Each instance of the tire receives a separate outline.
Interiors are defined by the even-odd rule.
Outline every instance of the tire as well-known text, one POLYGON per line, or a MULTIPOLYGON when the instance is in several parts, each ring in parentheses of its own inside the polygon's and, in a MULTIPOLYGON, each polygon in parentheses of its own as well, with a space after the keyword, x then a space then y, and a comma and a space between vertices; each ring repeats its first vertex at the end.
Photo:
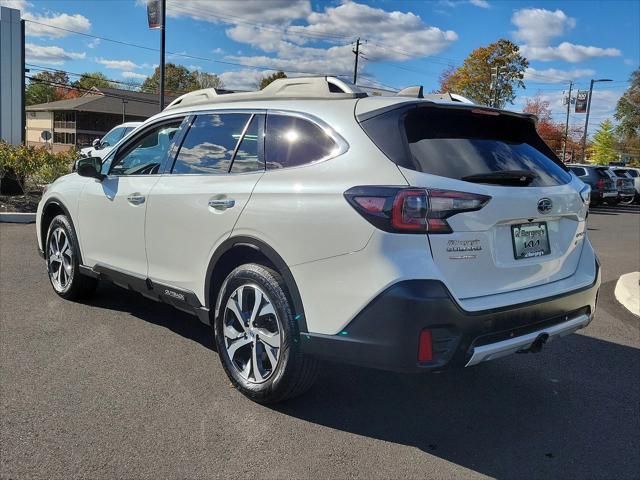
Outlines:
POLYGON ((225 280, 219 294, 219 311, 214 323, 216 346, 223 368, 234 386, 249 399, 262 404, 275 403, 301 395, 312 386, 317 376, 318 364, 316 359, 302 354, 300 350, 299 329, 285 283, 279 273, 272 269, 258 264, 245 264, 232 271, 225 280))
POLYGON ((97 284, 97 279, 80 274, 79 249, 76 233, 65 215, 58 215, 52 220, 47 233, 45 247, 45 255, 49 280, 55 292, 61 297, 68 300, 74 300, 84 298, 90 295, 95 291, 97 284))

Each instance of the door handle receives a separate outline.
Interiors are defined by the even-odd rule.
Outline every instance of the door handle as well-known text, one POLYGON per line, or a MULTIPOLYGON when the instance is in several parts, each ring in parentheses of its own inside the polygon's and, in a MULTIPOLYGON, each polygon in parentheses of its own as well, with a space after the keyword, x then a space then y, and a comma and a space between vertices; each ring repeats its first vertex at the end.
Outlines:
POLYGON ((145 202, 145 196, 138 193, 135 193, 128 196, 127 199, 131 205, 139 205, 145 202))
POLYGON ((220 210, 225 210, 231 208, 235 205, 235 200, 231 199, 211 199, 208 203, 209 207, 220 210))

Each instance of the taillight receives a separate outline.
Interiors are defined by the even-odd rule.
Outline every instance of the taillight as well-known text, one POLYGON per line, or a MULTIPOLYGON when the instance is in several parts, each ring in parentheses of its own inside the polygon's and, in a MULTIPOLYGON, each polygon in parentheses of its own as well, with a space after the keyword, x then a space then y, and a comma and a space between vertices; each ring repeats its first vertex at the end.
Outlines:
POLYGON ((605 183, 604 179, 598 179, 596 182, 595 187, 598 189, 604 189, 605 183))
POLYGON ((360 186, 349 189, 345 194, 345 198, 364 218, 377 227, 385 231, 399 233, 452 233, 451 228, 446 219, 456 214, 466 212, 478 210, 485 206, 491 197, 484 195, 449 190, 368 186, 360 186))

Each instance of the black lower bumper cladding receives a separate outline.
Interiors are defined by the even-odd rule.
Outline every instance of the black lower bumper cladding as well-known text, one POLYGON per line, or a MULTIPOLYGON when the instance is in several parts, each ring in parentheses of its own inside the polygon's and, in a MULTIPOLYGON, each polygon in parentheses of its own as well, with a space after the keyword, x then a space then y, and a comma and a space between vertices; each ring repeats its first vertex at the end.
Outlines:
POLYGON ((463 310, 454 299, 442 282, 435 280, 408 280, 394 284, 371 301, 339 335, 302 334, 302 348, 305 353, 327 359, 369 367, 406 372, 417 372, 465 366, 471 357, 475 346, 484 345, 519 336, 561 323, 571 316, 585 314, 591 317, 595 309, 597 294, 600 284, 600 269, 596 260, 596 277, 590 286, 564 294, 535 301, 496 309, 473 312, 463 310), (418 340, 422 329, 431 329, 433 360, 428 362, 418 362, 418 340))

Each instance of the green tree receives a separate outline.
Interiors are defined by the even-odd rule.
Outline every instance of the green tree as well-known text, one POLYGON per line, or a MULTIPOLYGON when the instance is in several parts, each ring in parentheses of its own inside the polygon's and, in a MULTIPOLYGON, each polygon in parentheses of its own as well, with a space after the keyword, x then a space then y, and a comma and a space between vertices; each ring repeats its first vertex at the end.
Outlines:
POLYGON ((502 108, 508 103, 513 104, 516 96, 515 92, 517 87, 525 88, 523 79, 525 71, 529 64, 528 60, 521 55, 517 45, 507 39, 501 39, 485 47, 478 48, 471 52, 462 65, 453 71, 444 71, 440 81, 440 87, 443 92, 456 93, 467 97, 480 104, 495 106, 502 108), (493 89, 492 86, 491 71, 493 67, 500 67, 499 80, 493 89))
POLYGON ((59 71, 43 71, 33 75, 25 89, 25 101, 26 105, 31 105, 55 101, 63 99, 68 91, 62 86, 69 84, 69 78, 66 73, 59 71))
POLYGON ((599 128, 593 136, 593 141, 590 149, 590 159, 592 163, 603 165, 607 165, 611 162, 616 161, 617 157, 616 150, 616 141, 613 123, 608 119, 602 122, 599 128))
POLYGON ((199 71, 192 72, 198 89, 210 88, 214 88, 219 89, 224 88, 224 83, 218 75, 210 73, 199 71))
POLYGON ((630 81, 630 85, 618 102, 616 108, 615 117, 618 122, 616 132, 618 135, 618 146, 621 151, 633 155, 635 163, 640 161, 640 70, 636 69, 631 75, 630 81))
POLYGON ((73 86, 81 90, 88 90, 94 87, 99 88, 110 88, 114 86, 103 73, 99 72, 87 72, 82 74, 81 74, 80 78, 73 83, 73 86))
MULTIPOLYGON (((195 90, 199 88, 194 73, 190 71, 184 66, 170 63, 165 64, 165 92, 169 95, 180 95, 187 92, 195 90)), ((153 74, 145 79, 141 88, 143 92, 157 93, 159 90, 159 82, 160 70, 157 66, 153 74)))
POLYGON ((278 79, 283 78, 287 78, 287 76, 283 71, 279 71, 277 72, 262 78, 260 81, 258 86, 261 91, 263 89, 275 80, 278 79))

